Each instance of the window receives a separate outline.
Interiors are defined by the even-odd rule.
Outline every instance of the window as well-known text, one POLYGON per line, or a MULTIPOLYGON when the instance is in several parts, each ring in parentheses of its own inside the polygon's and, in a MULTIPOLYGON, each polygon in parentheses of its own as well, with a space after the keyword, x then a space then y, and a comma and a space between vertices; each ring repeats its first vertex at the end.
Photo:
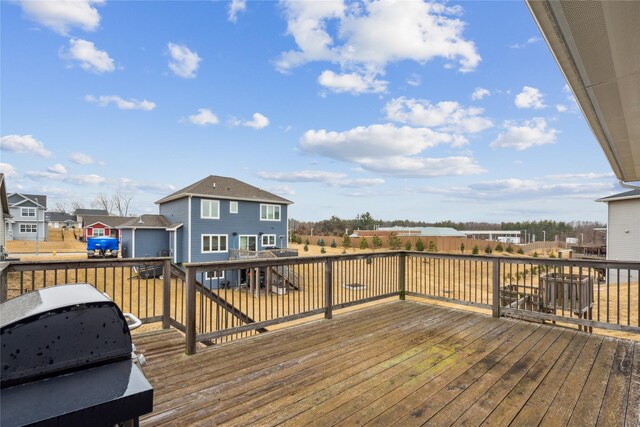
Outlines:
POLYGON ((227 252, 227 235, 206 235, 202 234, 202 253, 227 252))
POLYGON ((94 228, 92 233, 93 237, 101 237, 105 235, 105 229, 99 228, 94 228))
POLYGON ((238 212, 238 202, 236 201, 230 201, 230 208, 229 212, 233 214, 237 214, 238 212))
POLYGON ((224 279, 225 275, 224 271, 208 271, 206 272, 205 273, 205 280, 220 279, 224 279))
POLYGON ((24 217, 36 217, 36 208, 21 208, 21 216, 24 217))
POLYGON ((219 219, 219 200, 201 200, 201 218, 212 219, 219 219))
POLYGON ((273 205, 261 204, 260 220, 267 221, 280 221, 280 211, 281 207, 278 205, 273 205))
POLYGON ((275 246, 276 244, 276 235, 263 235, 262 238, 262 246, 275 246))
POLYGON ((36 233, 36 225, 34 224, 20 224, 20 233, 36 233))

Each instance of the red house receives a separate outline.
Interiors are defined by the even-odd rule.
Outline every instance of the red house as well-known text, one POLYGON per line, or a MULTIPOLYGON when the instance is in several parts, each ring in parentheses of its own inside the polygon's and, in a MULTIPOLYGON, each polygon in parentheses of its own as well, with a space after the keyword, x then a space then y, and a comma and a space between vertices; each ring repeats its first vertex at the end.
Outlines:
POLYGON ((97 216, 83 216, 83 234, 84 240, 90 237, 100 237, 104 236, 109 237, 114 237, 120 239, 120 231, 115 227, 117 227, 132 219, 132 217, 124 217, 116 216, 101 215, 97 216))

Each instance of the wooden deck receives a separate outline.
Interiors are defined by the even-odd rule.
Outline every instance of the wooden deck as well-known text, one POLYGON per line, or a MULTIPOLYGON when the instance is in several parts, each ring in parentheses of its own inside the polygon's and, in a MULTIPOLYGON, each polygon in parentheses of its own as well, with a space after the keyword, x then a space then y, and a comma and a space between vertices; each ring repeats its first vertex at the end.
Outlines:
POLYGON ((495 319, 483 315, 413 302, 397 301, 307 324, 204 350, 193 356, 184 356, 184 337, 174 330, 135 336, 134 341, 147 358, 145 372, 155 388, 154 412, 141 420, 141 425, 296 425, 446 425, 569 425, 640 426, 640 343, 590 335, 575 330, 513 320, 495 319))

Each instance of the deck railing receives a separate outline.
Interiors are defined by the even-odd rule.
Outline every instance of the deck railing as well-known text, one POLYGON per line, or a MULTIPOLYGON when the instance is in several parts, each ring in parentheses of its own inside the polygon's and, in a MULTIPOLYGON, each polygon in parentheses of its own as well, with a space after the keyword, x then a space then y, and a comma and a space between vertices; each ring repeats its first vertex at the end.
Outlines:
POLYGON ((275 258, 187 264, 182 268, 172 265, 169 258, 0 263, 0 299, 4 300, 35 289, 67 283, 90 283, 110 296, 126 312, 131 312, 147 323, 161 321, 164 328, 173 326, 185 332, 187 353, 194 354, 198 343, 214 344, 264 332, 286 322, 296 322, 311 316, 332 317, 334 310, 391 297, 428 299, 491 310, 494 316, 504 316, 576 326, 590 331, 594 328, 640 333, 639 262, 625 262, 497 256, 481 256, 396 251, 332 256, 275 258))

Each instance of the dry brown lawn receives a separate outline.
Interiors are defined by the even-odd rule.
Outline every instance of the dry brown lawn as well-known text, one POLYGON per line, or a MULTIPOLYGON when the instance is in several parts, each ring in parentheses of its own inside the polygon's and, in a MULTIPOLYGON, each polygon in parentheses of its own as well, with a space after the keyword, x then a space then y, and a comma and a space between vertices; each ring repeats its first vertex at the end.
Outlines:
MULTIPOLYGON (((160 316, 162 312, 162 280, 140 278, 130 268, 89 269, 38 272, 10 273, 8 296, 12 298, 23 292, 54 284, 88 282, 107 294, 126 312, 131 312, 141 318, 160 316)), ((443 297, 490 304, 492 299, 491 285, 492 279, 491 262, 461 262, 410 257, 407 265, 406 290, 443 297)), ((300 280, 302 290, 289 290, 286 295, 279 295, 266 289, 257 292, 247 288, 217 290, 217 294, 256 321, 263 321, 324 307, 324 269, 322 263, 293 267, 300 280)), ((397 290, 397 264, 388 258, 376 258, 369 263, 365 260, 337 261, 334 265, 334 303, 341 304, 397 290), (361 288, 346 285, 366 285, 361 288)), ((638 325, 638 283, 609 286, 609 321, 618 322, 618 300, 620 304, 620 323, 638 325)), ((203 333, 240 325, 237 319, 198 294, 196 315, 199 333, 203 333)), ((185 296, 183 282, 174 278, 172 282, 171 317, 184 324, 185 296)), ((607 321, 606 285, 600 283, 594 292, 595 302, 593 316, 594 320, 607 321)), ((85 259, 84 255, 70 255, 58 254, 54 256, 23 256, 22 260, 70 260, 85 259)), ((501 274, 510 274, 513 282, 523 286, 525 278, 515 279, 515 274, 531 267, 524 265, 515 266, 501 274)), ((638 334, 596 329, 595 332, 640 341, 638 334)), ((319 247, 310 245, 308 252, 300 251, 301 256, 322 255, 319 247)), ((537 289, 537 275, 526 277, 526 285, 537 289)), ((460 308, 459 304, 430 300, 431 303, 460 308)), ((344 249, 326 247, 327 254, 340 254, 344 249)), ((142 330, 159 328, 159 323, 143 326, 142 330)), ((346 253, 365 253, 357 249, 348 249, 346 253)), ((489 312, 481 308, 464 307, 476 311, 489 312)), ((532 258, 532 262, 540 262, 544 258, 532 258)), ((279 325, 268 329, 283 327, 279 325)))

